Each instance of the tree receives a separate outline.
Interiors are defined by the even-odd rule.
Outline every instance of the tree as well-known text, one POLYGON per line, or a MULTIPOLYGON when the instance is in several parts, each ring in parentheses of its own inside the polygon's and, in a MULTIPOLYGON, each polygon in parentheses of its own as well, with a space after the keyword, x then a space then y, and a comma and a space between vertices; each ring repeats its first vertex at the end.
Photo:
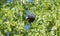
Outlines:
POLYGON ((32 2, 30 2, 27 0, 11 0, 13 1, 8 0, 8 3, 7 0, 1 0, 0 3, 1 7, 0 5, 0 36, 9 36, 7 35, 14 36, 60 36, 59 31, 60 33, 60 28, 59 30, 60 26, 60 4, 59 0, 29 0, 32 2), (34 22, 31 23, 31 28, 29 30, 25 30, 24 25, 25 27, 24 23, 25 25, 24 21, 25 21, 24 15, 25 17, 26 11, 32 12, 32 13, 36 15, 36 17, 34 21, 34 22))

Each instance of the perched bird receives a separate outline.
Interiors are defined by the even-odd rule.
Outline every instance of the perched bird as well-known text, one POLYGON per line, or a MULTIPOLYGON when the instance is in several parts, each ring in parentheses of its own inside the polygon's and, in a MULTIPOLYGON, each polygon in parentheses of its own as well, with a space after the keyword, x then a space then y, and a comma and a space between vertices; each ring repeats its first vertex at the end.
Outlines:
POLYGON ((27 19, 28 19, 28 22, 31 23, 35 20, 35 15, 34 14, 30 14, 27 19))
POLYGON ((26 12, 26 21, 25 22, 26 26, 25 27, 27 30, 30 29, 31 22, 32 23, 35 19, 35 15, 31 12, 26 12))

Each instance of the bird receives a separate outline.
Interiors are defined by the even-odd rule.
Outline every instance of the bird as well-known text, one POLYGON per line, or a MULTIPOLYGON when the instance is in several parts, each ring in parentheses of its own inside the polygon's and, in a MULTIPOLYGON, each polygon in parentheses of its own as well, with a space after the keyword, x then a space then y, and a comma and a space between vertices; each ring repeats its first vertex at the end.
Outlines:
POLYGON ((34 14, 30 14, 27 19, 28 19, 28 22, 31 23, 35 20, 35 15, 34 14))
POLYGON ((31 26, 31 24, 35 19, 36 16, 31 12, 29 12, 27 11, 25 16, 26 20, 25 22, 26 26, 25 25, 26 30, 29 30, 31 26))

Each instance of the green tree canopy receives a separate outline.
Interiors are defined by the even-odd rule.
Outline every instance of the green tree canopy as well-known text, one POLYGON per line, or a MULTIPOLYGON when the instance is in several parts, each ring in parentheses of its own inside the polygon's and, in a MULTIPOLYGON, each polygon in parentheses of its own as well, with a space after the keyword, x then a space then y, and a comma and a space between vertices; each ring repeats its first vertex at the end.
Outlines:
POLYGON ((60 36, 60 28, 59 30, 60 26, 60 0, 11 0, 13 1, 7 0, 9 1, 5 0, 0 0, 0 36, 8 36, 8 34, 11 36, 60 36), (25 16, 26 11, 29 11, 34 12, 32 13, 36 15, 36 17, 33 23, 31 23, 31 28, 29 30, 25 30, 24 25, 22 25, 26 23, 22 23, 25 21, 24 15, 25 16))

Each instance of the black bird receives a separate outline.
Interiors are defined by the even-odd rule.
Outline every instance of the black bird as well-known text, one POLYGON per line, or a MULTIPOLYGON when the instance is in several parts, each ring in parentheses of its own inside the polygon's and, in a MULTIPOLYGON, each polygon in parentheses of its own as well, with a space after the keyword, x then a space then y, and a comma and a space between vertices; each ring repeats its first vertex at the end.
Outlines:
POLYGON ((25 24, 27 24, 25 28, 28 30, 29 28, 30 30, 30 26, 33 21, 34 21, 36 16, 31 12, 26 12, 26 19, 25 24))
POLYGON ((28 15, 28 19, 27 17, 29 23, 32 23, 35 19, 35 15, 33 14, 28 15))

